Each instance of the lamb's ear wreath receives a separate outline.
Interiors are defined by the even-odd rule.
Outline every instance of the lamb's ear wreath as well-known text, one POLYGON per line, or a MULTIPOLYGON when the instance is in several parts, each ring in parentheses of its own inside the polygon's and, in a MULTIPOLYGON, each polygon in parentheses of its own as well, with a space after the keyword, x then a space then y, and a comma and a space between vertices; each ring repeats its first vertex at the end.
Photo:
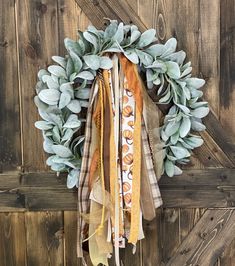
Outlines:
POLYGON ((198 100, 204 94, 199 89, 204 85, 205 81, 191 76, 191 62, 183 63, 187 54, 183 51, 176 51, 177 42, 175 38, 171 38, 164 44, 157 44, 156 32, 153 28, 141 33, 135 25, 125 25, 116 21, 111 21, 105 30, 98 30, 93 26, 89 26, 85 32, 78 31, 79 37, 77 42, 67 38, 63 41, 69 54, 64 57, 56 56, 52 57, 56 64, 50 66, 46 69, 41 69, 38 73, 39 80, 36 86, 36 95, 34 100, 42 120, 35 123, 36 127, 42 130, 44 140, 43 145, 44 151, 50 154, 46 162, 55 172, 68 172, 67 185, 69 189, 76 185, 80 170, 84 137, 79 130, 84 121, 79 114, 83 108, 87 108, 90 89, 98 69, 112 69, 112 62, 107 53, 122 53, 132 62, 138 65, 138 69, 146 78, 146 84, 149 91, 156 85, 159 98, 158 104, 166 104, 171 106, 165 118, 161 130, 161 138, 165 144, 165 151, 164 166, 165 172, 169 177, 182 173, 181 169, 176 165, 188 163, 190 155, 193 149, 202 145, 203 141, 200 136, 193 134, 193 132, 206 130, 201 119, 209 113, 208 102, 198 100))

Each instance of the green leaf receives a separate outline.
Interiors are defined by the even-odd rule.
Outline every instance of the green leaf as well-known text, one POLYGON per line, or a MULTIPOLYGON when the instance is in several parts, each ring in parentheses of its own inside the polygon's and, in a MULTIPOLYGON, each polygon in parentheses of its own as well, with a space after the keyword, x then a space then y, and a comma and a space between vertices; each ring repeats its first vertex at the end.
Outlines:
POLYGON ((70 76, 73 72, 74 74, 75 69, 74 71, 74 65, 72 60, 71 57, 69 57, 67 63, 66 68, 66 72, 67 76, 70 76))
POLYGON ((97 37, 93 34, 86 31, 86 32, 83 33, 84 38, 90 43, 92 44, 94 48, 93 52, 94 54, 98 52, 99 48, 98 47, 98 41, 97 37))
POLYGON ((77 100, 71 100, 71 101, 67 106, 68 109, 70 110, 74 113, 80 113, 81 109, 81 106, 79 101, 77 100))
POLYGON ((35 127, 41 130, 48 130, 53 128, 53 125, 45 121, 39 121, 35 122, 35 127))
POLYGON ((60 56, 52 56, 53 61, 54 61, 64 68, 65 69, 67 64, 67 60, 64 58, 60 56))
POLYGON ((150 44, 154 41, 156 40, 156 30, 154 29, 150 29, 148 30, 147 30, 143 33, 142 34, 137 45, 140 48, 142 48, 149 45, 150 44))
POLYGON ((79 174, 80 176, 80 170, 78 169, 74 169, 70 171, 67 178, 67 187, 70 189, 77 185, 79 174))
POLYGON ((79 73, 76 77, 86 80, 93 80, 94 78, 93 74, 91 72, 87 71, 83 71, 79 73))
POLYGON ((63 94, 64 91, 64 93, 68 93, 72 99, 74 96, 74 90, 71 83, 70 82, 68 83, 64 83, 60 86, 60 90, 63 94))
POLYGON ((190 155, 190 154, 185 148, 176 146, 170 146, 171 150, 177 159, 181 159, 185 157, 189 157, 190 155))
POLYGON ((202 118, 208 115, 209 111, 209 108, 207 107, 199 107, 199 108, 192 110, 191 113, 194 117, 201 118, 202 118))
POLYGON ((50 89, 45 89, 47 90, 42 90, 38 95, 39 99, 44 102, 50 105, 55 105, 57 104, 60 97, 60 92, 58 90, 50 89))
POLYGON ((124 54, 132 63, 137 64, 139 63, 139 58, 134 50, 133 49, 131 50, 126 50, 124 53, 124 54))
POLYGON ((164 55, 166 54, 170 54, 175 52, 177 44, 177 40, 174 38, 170 38, 164 45, 165 50, 164 55))
POLYGON ((60 135, 59 128, 56 126, 54 126, 52 131, 53 135, 52 137, 55 142, 59 143, 60 141, 60 135))
POLYGON ((181 175, 182 173, 182 171, 178 166, 174 165, 174 175, 181 175))
POLYGON ((164 50, 165 50, 164 45, 160 44, 155 44, 151 46, 145 50, 148 53, 154 58, 158 57, 156 56, 161 56, 163 54, 164 50))
POLYGON ((100 68, 100 57, 97 55, 87 55, 83 57, 83 58, 85 62, 88 66, 90 68, 93 70, 96 70, 100 68))
POLYGON ((62 77, 66 79, 67 77, 65 70, 60 66, 54 65, 52 65, 48 67, 48 71, 52 74, 58 77, 62 77))
POLYGON ((59 107, 61 109, 65 107, 67 105, 68 105, 71 100, 71 95, 67 92, 62 92, 60 96, 59 107))
POLYGON ((206 129, 205 125, 204 125, 198 121, 194 120, 192 122, 192 129, 196 131, 204 131, 206 129))
POLYGON ((44 110, 47 110, 48 106, 48 105, 41 101, 38 96, 35 96, 34 98, 34 102, 38 109, 46 111, 44 110))
POLYGON ((167 136, 171 136, 175 134, 179 129, 180 125, 180 122, 179 122, 171 121, 173 122, 169 122, 166 127, 165 130, 165 132, 167 136))
POLYGON ((179 136, 179 131, 178 131, 173 135, 172 135, 170 139, 172 144, 174 145, 178 142, 179 136))
POLYGON ((70 55, 71 57, 73 62, 74 68, 74 72, 75 70, 78 74, 82 68, 82 64, 83 65, 81 60, 80 58, 77 54, 72 51, 71 50, 70 55))
POLYGON ((137 49, 135 49, 136 52, 140 59, 140 62, 145 65, 147 66, 152 64, 153 60, 152 56, 150 55, 149 54, 137 49))
POLYGON ((164 163, 164 166, 166 173, 169 177, 173 177, 174 173, 174 166, 173 162, 167 159, 166 159, 164 163))
POLYGON ((43 147, 44 151, 50 154, 54 154, 54 152, 52 148, 53 144, 53 142, 47 138, 45 138, 43 143, 43 147))
POLYGON ((118 24, 116 20, 113 20, 106 28, 104 34, 104 38, 107 39, 111 39, 113 37, 117 30, 118 26, 118 24))
POLYGON ((65 38, 64 41, 65 46, 68 51, 69 52, 73 51, 74 52, 80 56, 82 55, 82 51, 80 46, 79 43, 68 38, 65 38))
POLYGON ((176 104, 185 114, 189 114, 190 112, 189 108, 188 108, 185 106, 180 104, 176 104))
POLYGON ((44 69, 40 69, 38 72, 38 76, 39 80, 43 81, 42 80, 42 77, 45 75, 49 75, 49 72, 48 71, 44 69))
POLYGON ((171 91, 172 90, 168 89, 166 94, 162 97, 160 98, 159 102, 162 103, 169 103, 170 99, 172 98, 171 91))
POLYGON ((187 149, 186 149, 182 147, 174 146, 170 146, 171 150, 176 158, 179 159, 186 158, 184 157, 189 157, 190 155, 190 154, 187 149))
POLYGON ((156 70, 161 73, 165 73, 167 71, 167 67, 165 63, 163 61, 159 60, 155 60, 152 64, 152 65, 145 67, 148 68, 152 68, 156 70))
POLYGON ((202 138, 198 136, 196 137, 190 137, 186 139, 185 138, 185 142, 195 148, 201 146, 203 143, 204 142, 202 138))
POLYGON ((54 163, 51 165, 51 169, 56 172, 58 173, 64 171, 65 169, 65 165, 61 163, 54 163))
POLYGON ((63 128, 79 128, 81 125, 81 121, 79 120, 78 119, 77 115, 73 114, 71 114, 64 125, 63 124, 63 128))
POLYGON ((112 39, 115 41, 116 41, 120 44, 123 40, 124 36, 123 23, 121 22, 118 26, 117 30, 112 39))
POLYGON ((81 99, 89 99, 90 93, 90 89, 86 88, 82 89, 80 89, 75 93, 75 97, 81 99))
POLYGON ((167 72, 168 76, 174 79, 179 79, 180 77, 180 73, 181 75, 179 65, 175 62, 165 62, 165 64, 167 68, 167 72))
POLYGON ((130 44, 129 42, 128 46, 132 44, 138 40, 141 35, 141 32, 137 30, 135 30, 131 33, 130 44))
POLYGON ((112 60, 108 57, 107 56, 103 56, 101 57, 100 58, 100 68, 103 69, 111 69, 113 66, 112 60))
POLYGON ((187 54, 183 51, 180 51, 173 53, 163 58, 167 58, 167 59, 175 62, 179 65, 182 65, 185 59, 186 55, 187 54))
MULTIPOLYGON (((63 134, 62 141, 70 141, 73 136, 74 132, 73 129, 69 128, 67 128, 64 135, 63 134)), ((77 128, 79 127, 74 127, 77 128)))
POLYGON ((68 158, 72 156, 73 156, 73 155, 69 148, 66 147, 62 145, 52 145, 52 149, 56 155, 57 155, 63 158, 68 158))
POLYGON ((179 134, 180 132, 180 137, 182 137, 182 138, 186 136, 189 132, 191 127, 191 122, 189 117, 183 117, 180 127, 179 134))
POLYGON ((197 78, 188 78, 187 77, 186 82, 189 87, 193 87, 197 89, 202 87, 205 83, 205 80, 197 78))
POLYGON ((47 75, 43 77, 45 82, 46 82, 49 89, 56 89, 56 91, 59 87, 59 86, 58 82, 55 82, 51 76, 47 75))

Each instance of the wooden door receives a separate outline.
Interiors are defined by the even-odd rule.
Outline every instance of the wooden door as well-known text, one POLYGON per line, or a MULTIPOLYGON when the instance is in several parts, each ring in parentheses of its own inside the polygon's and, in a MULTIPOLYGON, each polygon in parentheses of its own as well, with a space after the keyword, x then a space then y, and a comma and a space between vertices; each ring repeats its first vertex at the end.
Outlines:
POLYGON ((63 40, 66 36, 75 39, 77 28, 84 30, 90 22, 99 28, 104 26, 103 16, 138 25, 141 30, 152 27, 157 29, 159 41, 163 42, 173 35, 178 41, 178 49, 184 49, 192 63, 194 74, 207 80, 203 90, 212 110, 205 120, 207 131, 202 133, 205 144, 194 152, 190 163, 181 176, 170 178, 163 176, 160 183, 164 206, 158 210, 156 219, 151 222, 145 222, 145 238, 138 246, 136 254, 132 255, 130 247, 122 253, 123 265, 173 266, 192 265, 208 266, 212 265, 229 266, 235 265, 235 90, 235 0, 229 0, 90 0, 7 0, 0 3, 0 173, 0 266, 34 266, 45 265, 58 266, 62 265, 75 266, 80 264, 76 257, 76 190, 67 190, 63 176, 57 177, 49 171, 45 164, 46 156, 42 149, 42 138, 40 132, 32 125, 39 118, 33 100, 37 70, 51 63, 51 55, 64 54, 63 40))

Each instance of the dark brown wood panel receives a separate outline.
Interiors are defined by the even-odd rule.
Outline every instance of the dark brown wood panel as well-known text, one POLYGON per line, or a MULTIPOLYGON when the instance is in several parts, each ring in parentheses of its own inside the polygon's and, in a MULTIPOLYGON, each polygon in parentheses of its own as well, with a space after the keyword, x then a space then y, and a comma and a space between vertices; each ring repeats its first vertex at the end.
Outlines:
POLYGON ((25 217, 23 213, 0 213, 0 266, 23 266, 27 265, 26 254, 26 245, 25 222, 25 217))
POLYGON ((25 220, 27 227, 26 232, 27 254, 27 264, 34 266, 46 266, 44 265, 53 266, 64 266, 64 256, 63 249, 64 251, 63 230, 63 217, 62 212, 46 212, 29 212, 25 214, 25 220))
POLYGON ((16 26, 15 15, 14 0, 0 1, 0 23, 1 27, 0 32, 0 172, 7 170, 16 170, 21 164, 20 130, 20 116, 19 93, 18 66, 17 41, 16 36, 16 26))
POLYGON ((47 168, 45 163, 46 155, 42 148, 42 136, 40 131, 34 127, 34 123, 38 120, 40 120, 36 107, 33 101, 33 97, 35 96, 35 87, 37 79, 37 73, 40 68, 45 68, 51 62, 51 56, 58 54, 58 29, 57 6, 57 1, 51 0, 46 0, 42 1, 38 0, 16 0, 16 14, 18 25, 17 33, 19 42, 18 48, 19 52, 19 73, 22 95, 22 121, 23 143, 23 155, 24 171, 33 171, 46 170, 47 168))
MULTIPOLYGON (((76 210, 77 206, 77 194, 76 189, 66 189, 66 176, 62 174, 59 178, 53 173, 47 173, 13 174, 0 175, 0 211, 21 211, 30 210, 34 211, 41 210, 76 210), (12 180, 8 184, 7 180, 12 180)), ((235 207, 235 169, 229 169, 217 168, 219 169, 195 170, 185 170, 181 176, 170 178, 166 176, 162 177, 159 184, 163 199, 164 207, 171 207, 175 208, 180 207, 195 208, 218 207, 235 207)))

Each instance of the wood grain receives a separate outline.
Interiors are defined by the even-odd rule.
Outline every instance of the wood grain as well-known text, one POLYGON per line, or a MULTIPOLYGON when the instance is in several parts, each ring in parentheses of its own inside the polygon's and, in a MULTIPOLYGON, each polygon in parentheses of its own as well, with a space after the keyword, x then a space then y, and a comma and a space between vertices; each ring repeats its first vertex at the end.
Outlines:
POLYGON ((68 266, 76 266, 81 265, 79 260, 78 260, 76 252, 77 248, 76 246, 77 244, 77 212, 75 211, 64 211, 64 249, 65 265, 68 266))
POLYGON ((28 265, 39 266, 46 266, 44 265, 53 266, 60 266, 64 265, 63 260, 64 262, 63 247, 64 247, 63 240, 63 217, 61 212, 27 212, 25 215, 25 221, 27 225, 26 235, 27 247, 27 261, 28 265))
POLYGON ((142 253, 142 265, 150 266, 153 265, 158 265, 160 266, 162 262, 163 245, 166 245, 163 243, 162 234, 162 229, 163 225, 162 216, 162 208, 159 208, 156 212, 156 216, 154 220, 152 221, 144 221, 144 232, 145 238, 141 241, 142 253))
POLYGON ((59 55, 63 55, 67 53, 66 49, 64 47, 64 38, 68 37, 74 40, 78 39, 78 35, 77 33, 78 29, 82 31, 84 31, 91 23, 78 5, 74 0, 58 0, 58 15, 59 37, 59 55))
MULTIPOLYGON (((59 178, 53 173, 46 173, 15 174, 8 174, 0 175, 0 212, 9 211, 22 211, 29 210, 33 211, 46 210, 76 210, 77 206, 77 194, 76 189, 67 189, 66 184, 66 176, 62 174, 59 178)), ((165 176, 162 177, 159 184, 164 203, 164 207, 172 207, 176 208, 181 207, 193 208, 220 207, 231 207, 235 206, 235 169, 227 169, 219 168, 217 169, 195 170, 185 170, 182 175, 172 178, 165 176)))
POLYGON ((232 135, 234 144, 235 140, 235 85, 235 48, 235 20, 234 22, 235 5, 234 0, 225 0, 220 2, 220 17, 221 15, 220 24, 220 107, 220 120, 224 128, 232 135))
POLYGON ((93 0, 75 0, 93 24, 99 28, 104 28, 105 24, 104 18, 115 19, 122 21, 127 24, 133 23, 134 24, 138 25, 139 29, 142 31, 147 28, 146 27, 146 26, 142 21, 138 15, 130 5, 124 0, 115 1, 107 0, 91 1, 93 0))
POLYGON ((23 213, 0 213, 0 266, 23 266, 27 265, 26 260, 26 247, 25 222, 25 218, 23 213))
POLYGON ((0 34, 0 86, 0 150, 0 172, 8 170, 16 170, 21 164, 20 127, 19 94, 18 69, 18 61, 16 37, 16 28, 15 13, 14 0, 7 1, 1 1, 0 6, 0 23, 1 27, 0 34))
POLYGON ((42 138, 40 130, 37 129, 33 126, 35 121, 39 120, 39 117, 37 109, 33 101, 35 94, 34 88, 36 84, 38 69, 47 67, 50 62, 51 64, 51 56, 58 54, 58 30, 57 7, 57 2, 53 0, 45 0, 41 1, 37 0, 16 0, 17 27, 19 59, 20 64, 19 67, 21 89, 22 95, 22 121, 23 143, 23 155, 24 171, 33 171, 46 170, 47 168, 45 162, 46 156, 42 148, 38 149, 37 147, 42 147, 42 138))
POLYGON ((199 265, 205 266, 212 265, 217 261, 217 259, 228 245, 232 242, 235 232, 235 225, 234 221, 235 217, 235 210, 207 210, 199 221, 192 230, 186 239, 182 243, 177 251, 167 264, 167 266, 173 265, 175 266, 190 265, 194 266, 199 265))

